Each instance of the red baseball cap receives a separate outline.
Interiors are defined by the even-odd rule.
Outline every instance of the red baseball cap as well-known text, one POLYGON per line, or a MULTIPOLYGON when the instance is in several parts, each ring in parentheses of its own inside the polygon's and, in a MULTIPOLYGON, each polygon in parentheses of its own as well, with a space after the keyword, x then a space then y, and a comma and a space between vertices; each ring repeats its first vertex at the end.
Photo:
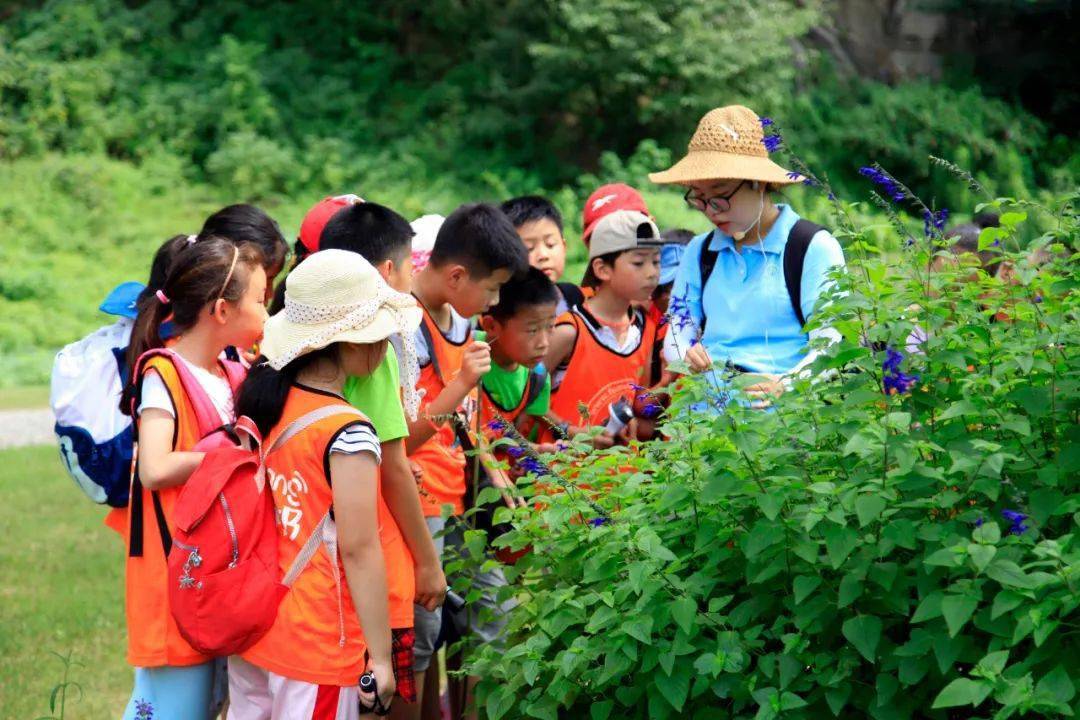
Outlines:
POLYGON ((635 189, 623 183, 615 183, 603 185, 592 193, 587 199, 583 209, 583 230, 582 240, 588 246, 591 234, 597 223, 604 217, 617 210, 627 210, 636 211, 652 217, 641 194, 635 189))
POLYGON ((364 202, 364 199, 352 194, 327 197, 311 208, 305 216, 300 227, 299 236, 300 241, 310 253, 318 252, 321 233, 331 218, 340 210, 350 205, 364 202))

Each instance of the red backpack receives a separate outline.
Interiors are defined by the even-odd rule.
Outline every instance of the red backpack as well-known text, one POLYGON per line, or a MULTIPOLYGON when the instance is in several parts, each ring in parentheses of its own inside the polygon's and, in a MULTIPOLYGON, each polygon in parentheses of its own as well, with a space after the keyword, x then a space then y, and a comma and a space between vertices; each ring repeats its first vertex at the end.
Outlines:
POLYGON ((173 510, 175 547, 168 559, 168 586, 171 612, 181 634, 196 651, 213 656, 233 655, 247 650, 272 627, 281 599, 323 543, 336 557, 336 544, 332 526, 321 522, 302 548, 284 578, 278 567, 278 532, 273 495, 266 482, 265 459, 271 451, 316 422, 334 415, 359 411, 339 406, 327 406, 316 409, 289 424, 264 448, 259 431, 249 418, 240 417, 234 428, 250 438, 253 449, 235 446, 211 450, 183 486, 173 510))
MULTIPOLYGON (((165 348, 156 348, 143 353, 135 363, 132 376, 136 384, 136 391, 132 399, 131 418, 138 417, 137 406, 141 397, 146 365, 149 360, 155 357, 165 358, 173 365, 185 395, 195 414, 200 440, 192 450, 205 451, 219 447, 236 446, 237 438, 231 426, 223 423, 221 416, 214 404, 185 361, 172 350, 165 348)), ((143 495, 138 469, 137 430, 135 434, 134 469, 130 491, 129 534, 129 557, 139 557, 143 556, 144 540, 143 513, 142 507, 143 495)), ((164 553, 167 558, 171 552, 172 540, 158 492, 150 491, 151 499, 164 553)), ((219 360, 234 396, 246 374, 246 368, 238 362, 227 360, 219 360)))

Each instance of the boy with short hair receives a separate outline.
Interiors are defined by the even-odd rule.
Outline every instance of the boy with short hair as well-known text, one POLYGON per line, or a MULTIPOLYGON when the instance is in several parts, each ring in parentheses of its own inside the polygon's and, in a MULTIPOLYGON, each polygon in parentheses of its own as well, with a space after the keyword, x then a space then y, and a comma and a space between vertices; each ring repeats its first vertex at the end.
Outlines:
MULTIPOLYGON (((528 267, 528 255, 506 214, 490 204, 465 204, 449 215, 440 227, 427 266, 413 278, 413 292, 424 312, 416 342, 421 371, 418 387, 425 393, 419 418, 410 424, 407 445, 410 459, 420 467, 423 514, 437 546, 462 544, 462 532, 455 522, 442 537, 447 521, 441 516, 446 505, 454 517, 464 511, 466 457, 459 434, 466 435, 477 407, 476 389, 481 377, 491 369, 491 351, 487 343, 473 340, 469 318, 485 312, 499 301, 501 285, 528 267)), ((419 681, 431 662, 442 619, 440 608, 430 612, 418 606, 416 613, 415 667, 419 681)), ((498 638, 504 623, 474 624, 471 629, 487 643, 498 638)), ((495 584, 498 579, 476 577, 474 583, 480 586, 495 584)), ((487 597, 473 604, 485 605, 487 597)))
POLYGON ((541 196, 530 195, 516 197, 502 203, 501 208, 510 219, 528 252, 530 265, 542 271, 557 287, 561 295, 558 307, 558 315, 580 303, 584 298, 581 289, 571 282, 559 282, 565 268, 567 246, 563 231, 563 220, 561 214, 551 201, 541 196))
MULTIPOLYGON (((413 683, 414 599, 417 607, 435 608, 442 602, 447 587, 439 555, 426 526, 415 481, 406 455, 405 440, 409 433, 401 402, 399 364, 393 337, 383 361, 370 376, 346 378, 343 390, 345 399, 368 416, 379 438, 381 447, 380 490, 385 506, 380 502, 380 535, 387 564, 390 599, 390 620, 395 639, 394 658, 399 696, 413 704, 417 698, 417 683, 413 683), (382 515, 384 506, 392 517, 382 515)), ((393 289, 407 293, 411 288, 411 244, 413 232, 408 222, 392 209, 375 203, 361 202, 342 203, 335 211, 304 224, 309 233, 317 233, 317 242, 308 246, 312 252, 333 249, 355 252, 370 262, 393 289)), ((410 717, 420 705, 408 706, 398 703, 390 713, 395 717, 410 717)))
POLYGON ((655 223, 644 213, 634 210, 617 210, 602 217, 591 229, 589 261, 583 284, 593 287, 596 293, 558 319, 545 364, 553 374, 552 413, 563 421, 562 432, 571 436, 592 426, 607 426, 605 433, 593 440, 599 446, 610 446, 629 420, 620 414, 612 424, 611 411, 618 408, 625 398, 630 406, 635 392, 631 386, 651 386, 659 379, 660 369, 654 360, 659 325, 640 307, 648 303, 659 281, 659 251, 662 241, 655 223))
POLYGON ((481 326, 486 333, 491 348, 492 366, 481 380, 481 416, 484 424, 498 416, 523 431, 529 417, 543 417, 549 410, 551 389, 550 378, 542 362, 549 348, 560 294, 548 275, 532 266, 522 275, 509 281, 503 288, 500 301, 482 317, 481 326))

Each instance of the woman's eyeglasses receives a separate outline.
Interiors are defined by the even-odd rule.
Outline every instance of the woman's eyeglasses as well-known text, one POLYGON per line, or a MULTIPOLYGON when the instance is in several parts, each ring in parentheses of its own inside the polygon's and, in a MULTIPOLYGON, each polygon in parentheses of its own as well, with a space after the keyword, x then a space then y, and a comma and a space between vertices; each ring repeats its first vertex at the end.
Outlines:
POLYGON ((742 187, 747 181, 743 180, 729 193, 725 195, 718 195, 708 198, 704 198, 694 193, 692 188, 687 190, 684 199, 689 207, 705 213, 707 208, 713 212, 720 213, 728 211, 731 206, 731 199, 742 187))

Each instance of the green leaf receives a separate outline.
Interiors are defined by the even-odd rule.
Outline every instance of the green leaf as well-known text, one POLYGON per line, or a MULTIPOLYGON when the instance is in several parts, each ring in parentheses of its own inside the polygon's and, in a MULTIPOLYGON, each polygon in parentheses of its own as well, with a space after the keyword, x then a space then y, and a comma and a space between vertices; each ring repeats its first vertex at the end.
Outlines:
POLYGON ((941 606, 942 614, 948 627, 950 637, 955 637, 971 617, 978 605, 978 599, 967 595, 947 595, 942 599, 941 606))
POLYGON ((840 712, 847 703, 851 693, 851 683, 847 682, 843 682, 839 687, 832 688, 828 688, 825 693, 826 700, 834 716, 839 716, 840 712))
POLYGON ((861 615, 849 619, 842 624, 842 632, 845 638, 870 662, 874 662, 876 649, 879 642, 883 623, 879 617, 868 615, 861 615))
POLYGON ((989 653, 980 660, 977 664, 977 671, 985 678, 990 679, 1001 674, 1007 664, 1009 653, 1008 649, 989 653))
POLYGON ((614 705, 614 701, 610 700, 597 701, 591 705, 590 712, 591 720, 607 720, 613 709, 614 705))
POLYGON ((992 545, 986 545, 974 543, 970 543, 967 547, 969 557, 971 558, 973 564, 978 572, 981 573, 995 556, 997 552, 997 548, 992 545))
POLYGON ((973 538, 976 542, 988 544, 995 544, 999 542, 1001 537, 1000 528, 996 522, 992 521, 984 521, 982 525, 976 528, 973 533, 973 538))
POLYGON ((981 410, 970 401, 966 399, 963 399, 953 403, 940 414, 937 418, 938 422, 965 415, 981 414, 981 410))
POLYGON ((815 589, 821 585, 823 579, 819 576, 797 576, 793 582, 794 598, 796 604, 801 604, 815 589))
POLYGON ((845 526, 828 524, 824 531, 826 547, 826 552, 833 569, 838 568, 858 544, 858 536, 855 531, 845 526))
POLYGON ((995 620, 1003 614, 1017 607, 1024 602, 1025 598, 1021 595, 1009 590, 1001 590, 995 597, 991 611, 991 619, 995 620))
POLYGON ((674 601, 671 606, 671 613, 674 620, 687 635, 691 634, 694 628, 694 624, 697 614, 697 605, 695 601, 689 598, 683 597, 674 601))
POLYGON ((652 678, 663 697, 677 711, 681 711, 689 692, 690 686, 690 674, 683 668, 678 670, 670 676, 659 673, 653 673, 652 678))
POLYGON ((849 605, 863 593, 863 580, 856 572, 852 572, 845 575, 840 584, 838 594, 838 607, 842 608, 849 605))
POLYGON ((1061 704, 1069 703, 1075 695, 1075 685, 1063 665, 1059 664, 1039 681, 1035 688, 1036 696, 1045 696, 1061 704))
POLYGON ((637 534, 635 539, 637 547, 649 557, 666 562, 674 561, 676 557, 669 549, 665 547, 656 532, 649 528, 642 528, 637 534))
POLYGON ((859 521, 860 527, 864 527, 878 517, 885 508, 887 503, 885 499, 878 495, 860 495, 855 501, 855 509, 859 521))
POLYGON ((942 612, 942 602, 944 595, 939 591, 934 591, 925 597, 919 604, 914 614, 911 619, 911 623, 918 623, 941 616, 942 612))
POLYGON ((1033 585, 1030 580, 1016 563, 1008 560, 998 558, 986 570, 987 575, 1004 586, 1022 588, 1029 588, 1033 585))
POLYGON ((625 621, 621 627, 623 632, 645 644, 649 644, 651 640, 651 633, 653 621, 651 616, 645 615, 643 616, 639 615, 636 619, 625 621))
POLYGON ((760 493, 755 498, 758 505, 765 517, 770 520, 774 520, 778 516, 783 504, 783 500, 770 493, 760 493))
POLYGON ((497 688, 488 695, 486 702, 487 717, 491 720, 498 720, 506 714, 513 706, 517 698, 514 692, 507 686, 497 687, 497 688))
POLYGON ((742 547, 748 559, 753 559, 766 549, 781 541, 783 534, 774 522, 758 521, 745 536, 742 542, 742 547))
POLYGON ((989 683, 963 678, 957 678, 944 687, 933 702, 932 709, 955 707, 966 705, 977 706, 988 696, 993 688, 989 683))

